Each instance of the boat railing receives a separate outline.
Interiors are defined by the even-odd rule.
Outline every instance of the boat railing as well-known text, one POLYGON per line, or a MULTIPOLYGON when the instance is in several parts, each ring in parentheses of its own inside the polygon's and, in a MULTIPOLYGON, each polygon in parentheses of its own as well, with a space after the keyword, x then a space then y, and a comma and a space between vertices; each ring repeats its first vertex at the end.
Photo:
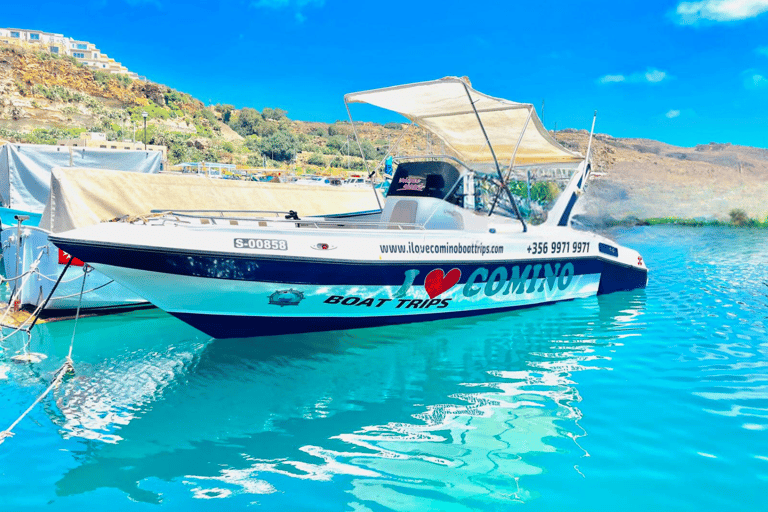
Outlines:
POLYGON ((353 229, 386 229, 409 230, 426 230, 423 224, 374 221, 346 221, 321 219, 312 217, 300 218, 295 211, 241 210, 152 210, 152 220, 161 224, 168 222, 185 223, 191 223, 181 219, 186 218, 199 220, 203 224, 216 225, 220 222, 229 225, 237 225, 241 220, 248 223, 259 222, 260 227, 266 227, 266 222, 295 226, 297 228, 330 228, 353 229), (238 215, 244 213, 254 214, 250 216, 238 215), (266 217, 262 214, 267 214, 275 217, 266 217), (220 215, 211 215, 216 212, 220 215))

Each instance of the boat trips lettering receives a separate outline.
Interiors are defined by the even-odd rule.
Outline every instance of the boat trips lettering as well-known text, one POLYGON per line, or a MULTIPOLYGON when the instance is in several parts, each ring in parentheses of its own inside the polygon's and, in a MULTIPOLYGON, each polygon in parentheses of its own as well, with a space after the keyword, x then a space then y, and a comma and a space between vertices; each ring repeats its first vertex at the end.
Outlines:
POLYGON ((525 292, 544 291, 547 285, 551 291, 556 285, 559 290, 564 290, 571 284, 575 271, 574 264, 569 262, 563 265, 556 263, 554 267, 550 264, 525 265, 521 273, 520 266, 514 266, 509 273, 506 267, 501 266, 490 272, 487 268, 481 267, 475 270, 469 277, 463 289, 463 296, 472 297, 483 291, 486 296, 493 296, 501 292, 503 296, 511 293, 520 294, 525 292), (543 268, 544 276, 539 276, 543 268), (544 278, 538 283, 540 277, 544 278))
POLYGON ((337 304, 347 306, 362 306, 378 308, 387 303, 392 303, 396 309, 407 309, 411 308, 418 309, 427 309, 435 306, 435 309, 443 309, 447 307, 452 299, 440 299, 436 298, 426 299, 400 299, 378 298, 369 297, 364 299, 357 296, 343 296, 333 295, 324 300, 325 304, 337 304))
POLYGON ((470 244, 455 243, 433 244, 416 244, 412 241, 407 244, 399 245, 380 245, 380 252, 383 254, 391 253, 418 254, 479 254, 482 256, 489 254, 502 254, 504 251, 504 247, 500 245, 488 245, 480 243, 470 244))
POLYGON ((529 245, 526 251, 531 254, 544 254, 581 253, 585 253, 589 251, 590 242, 569 242, 571 241, 558 242, 552 241, 554 242, 535 242, 529 245))
POLYGON ((234 238, 234 248, 245 249, 243 248, 252 249, 281 250, 287 250, 287 240, 271 239, 260 239, 238 238, 234 238))

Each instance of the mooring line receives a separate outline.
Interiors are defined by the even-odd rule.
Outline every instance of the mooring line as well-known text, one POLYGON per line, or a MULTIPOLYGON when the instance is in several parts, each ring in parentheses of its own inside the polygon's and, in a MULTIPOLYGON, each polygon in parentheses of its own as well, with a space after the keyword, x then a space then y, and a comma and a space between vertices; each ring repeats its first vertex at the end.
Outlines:
POLYGON ((0 433, 0 445, 5 439, 14 435, 13 430, 21 420, 25 418, 27 414, 33 410, 35 406, 43 400, 50 392, 54 388, 59 384, 67 373, 74 372, 74 368, 72 356, 76 330, 81 308, 82 298, 85 285, 85 281, 88 273, 84 271, 77 311, 73 328, 73 334, 71 340, 68 354, 64 362, 57 372, 54 379, 46 389, 8 428, 0 433))

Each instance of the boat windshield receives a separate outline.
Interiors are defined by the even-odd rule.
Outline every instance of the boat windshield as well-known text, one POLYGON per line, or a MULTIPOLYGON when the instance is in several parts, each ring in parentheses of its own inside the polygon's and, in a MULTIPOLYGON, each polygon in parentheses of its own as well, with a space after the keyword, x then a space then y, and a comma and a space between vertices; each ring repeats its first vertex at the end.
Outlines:
MULTIPOLYGON (((517 204, 519 210, 528 223, 535 225, 543 223, 547 218, 550 210, 579 170, 579 166, 575 164, 559 164, 516 167, 507 176, 508 180, 507 185, 517 204)), ((494 214, 517 218, 506 193, 501 193, 498 180, 493 175, 476 173, 474 182, 475 186, 475 209, 488 213, 495 200, 494 214)))
POLYGON ((444 161, 410 161, 399 163, 390 185, 387 197, 394 196, 428 197, 444 199, 458 181, 460 177, 460 172, 452 163, 444 161))

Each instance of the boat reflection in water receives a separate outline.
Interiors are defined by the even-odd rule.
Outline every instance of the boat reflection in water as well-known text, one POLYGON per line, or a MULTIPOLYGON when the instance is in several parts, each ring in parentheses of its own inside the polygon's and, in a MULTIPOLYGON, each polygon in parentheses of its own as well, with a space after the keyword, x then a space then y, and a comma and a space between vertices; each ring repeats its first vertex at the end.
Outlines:
MULTIPOLYGON (((244 340, 209 340, 160 311, 130 313, 105 328, 94 319, 81 320, 75 354, 77 373, 56 391, 57 409, 49 410, 64 436, 73 437, 83 447, 76 464, 57 481, 58 497, 79 495, 103 488, 118 488, 135 501, 157 503, 176 494, 210 499, 223 498, 231 507, 256 501, 265 506, 294 508, 314 503, 337 509, 374 505, 406 510, 498 506, 537 497, 537 476, 564 457, 572 468, 587 454, 579 445, 582 396, 575 382, 586 373, 610 368, 614 351, 621 353, 622 339, 640 330, 645 294, 639 290, 482 318, 446 320, 418 327, 404 326, 244 340), (114 330, 125 326, 125 317, 136 320, 135 339, 114 339, 114 330)), ((57 324, 45 324, 42 344, 63 336, 57 324)))

